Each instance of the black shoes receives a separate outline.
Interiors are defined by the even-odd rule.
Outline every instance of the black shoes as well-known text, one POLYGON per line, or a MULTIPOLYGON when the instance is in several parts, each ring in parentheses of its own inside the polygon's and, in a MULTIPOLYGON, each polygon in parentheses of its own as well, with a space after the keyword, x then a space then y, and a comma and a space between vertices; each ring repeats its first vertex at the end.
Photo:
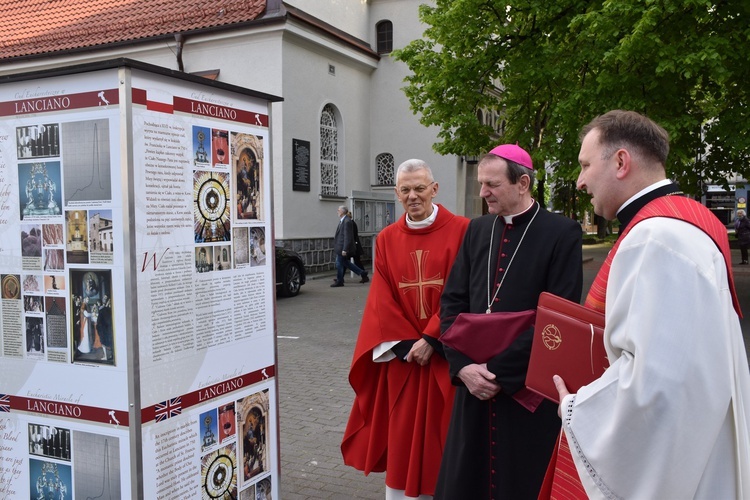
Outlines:
POLYGON ((363 284, 369 282, 370 280, 367 273, 365 271, 361 276, 360 284, 361 283, 363 284))
POLYGON ((344 283, 338 282, 334 282, 334 283, 329 286, 332 287, 343 287, 344 285, 344 283))
POLYGON ((748 261, 743 261, 738 264, 739 265, 748 265, 748 261))

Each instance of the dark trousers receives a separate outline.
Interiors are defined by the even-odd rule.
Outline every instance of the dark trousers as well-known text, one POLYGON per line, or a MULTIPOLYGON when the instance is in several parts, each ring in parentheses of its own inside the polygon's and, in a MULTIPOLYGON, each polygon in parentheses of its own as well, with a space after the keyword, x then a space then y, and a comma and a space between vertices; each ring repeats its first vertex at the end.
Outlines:
POLYGON ((345 269, 348 268, 356 274, 362 276, 365 274, 365 271, 351 262, 349 257, 346 257, 339 255, 336 256, 337 280, 338 283, 344 283, 344 277, 345 269))

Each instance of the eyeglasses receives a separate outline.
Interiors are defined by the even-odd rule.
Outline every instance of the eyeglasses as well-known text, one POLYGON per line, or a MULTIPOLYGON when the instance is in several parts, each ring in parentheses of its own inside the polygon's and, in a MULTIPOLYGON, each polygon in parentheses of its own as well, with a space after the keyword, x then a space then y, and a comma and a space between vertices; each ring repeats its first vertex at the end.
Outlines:
POLYGON ((400 187, 399 190, 400 194, 405 196, 410 194, 412 190, 417 194, 421 194, 425 192, 431 185, 435 183, 435 180, 427 185, 419 185, 412 188, 405 186, 400 187))

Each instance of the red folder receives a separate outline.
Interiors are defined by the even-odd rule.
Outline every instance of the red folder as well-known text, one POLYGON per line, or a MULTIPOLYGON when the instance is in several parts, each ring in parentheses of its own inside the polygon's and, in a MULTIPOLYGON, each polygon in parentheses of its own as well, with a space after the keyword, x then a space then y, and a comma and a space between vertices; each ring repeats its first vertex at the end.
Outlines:
POLYGON ((550 293, 544 292, 539 297, 531 354, 526 381, 527 388, 559 404, 559 395, 551 377, 556 374, 562 377, 569 391, 574 392, 601 376, 609 365, 603 341, 604 323, 604 314, 550 293))

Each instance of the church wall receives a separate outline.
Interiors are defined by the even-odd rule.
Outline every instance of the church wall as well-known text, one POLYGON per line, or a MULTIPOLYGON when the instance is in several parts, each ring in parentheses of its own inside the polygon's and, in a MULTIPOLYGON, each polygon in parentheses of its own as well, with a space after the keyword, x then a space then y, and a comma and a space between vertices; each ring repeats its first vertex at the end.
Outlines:
POLYGON ((283 133, 283 179, 275 184, 275 211, 278 216, 276 226, 277 238, 286 240, 304 237, 332 237, 336 224, 336 208, 342 204, 350 206, 349 196, 353 190, 369 189, 368 143, 369 139, 369 101, 368 97, 370 69, 324 49, 311 50, 301 44, 299 39, 293 38, 284 45, 284 72, 285 76, 282 107, 283 133), (339 198, 328 198, 321 200, 320 153, 320 116, 325 104, 332 104, 338 112, 336 117, 339 131, 339 198), (310 141, 310 192, 292 190, 292 138, 310 141), (329 74, 329 65, 335 66, 335 75, 329 74))
MULTIPOLYGON (((383 191, 372 187, 376 180, 375 156, 383 151, 393 154, 396 165, 409 158, 422 158, 431 165, 442 187, 437 200, 456 212, 456 157, 442 157, 431 151, 437 130, 424 128, 411 111, 401 89, 408 68, 385 55, 379 60, 340 44, 297 21, 284 24, 262 25, 248 32, 232 31, 186 37, 182 54, 185 72, 220 69, 220 81, 283 97, 285 101, 272 104, 271 125, 275 235, 286 246, 301 252, 312 271, 334 264, 329 240, 335 231, 337 205, 351 206, 351 192, 383 191), (320 200, 320 156, 319 123, 321 110, 330 102, 339 112, 339 162, 343 167, 339 181, 339 198, 320 200), (308 140, 311 147, 309 192, 292 190, 292 139, 308 140), (335 76, 329 75, 329 64, 335 66, 335 76)), ((394 46, 401 47, 424 29, 419 25, 417 10, 422 0, 291 0, 291 4, 375 45, 375 22, 387 18, 394 23, 394 46)), ((0 75, 123 57, 134 59, 177 70, 176 43, 172 40, 0 65, 0 75)), ((363 241, 369 255, 372 238, 363 241)))
MULTIPOLYGON (((436 126, 428 128, 419 123, 419 117, 412 112, 408 100, 401 89, 405 86, 404 79, 410 72, 405 63, 396 61, 386 54, 381 56, 378 70, 372 75, 371 112, 371 147, 369 160, 371 167, 373 184, 377 181, 375 157, 382 152, 390 152, 394 157, 395 168, 406 159, 417 158, 424 160, 431 166, 434 176, 441 186, 436 200, 455 213, 463 213, 457 202, 458 187, 463 183, 457 183, 456 156, 440 156, 432 150, 432 145, 436 142, 438 130, 436 126)), ((387 19, 393 23, 394 48, 402 48, 424 31, 425 26, 419 22, 418 7, 425 0, 374 0, 370 16, 372 37, 375 38, 375 27, 378 22, 387 19)), ((402 215, 403 209, 397 202, 397 214, 402 215)))
POLYGON ((367 22, 368 10, 368 4, 373 0, 285 0, 286 3, 306 12, 338 28, 343 30, 356 37, 369 42, 370 42, 367 22))

